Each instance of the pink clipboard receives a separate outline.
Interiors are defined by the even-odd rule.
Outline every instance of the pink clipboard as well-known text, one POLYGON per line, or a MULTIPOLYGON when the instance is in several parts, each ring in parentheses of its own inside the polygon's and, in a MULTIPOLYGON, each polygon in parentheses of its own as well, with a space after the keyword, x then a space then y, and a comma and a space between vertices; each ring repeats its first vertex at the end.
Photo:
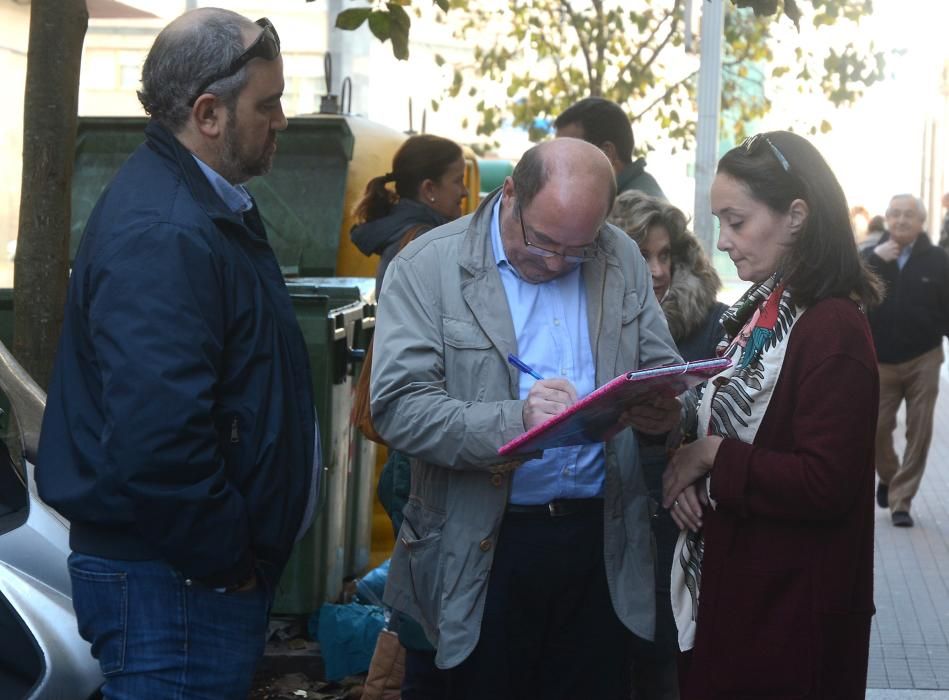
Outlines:
POLYGON ((727 357, 702 360, 651 368, 622 374, 578 401, 567 410, 534 427, 499 448, 498 454, 504 456, 533 453, 552 448, 602 442, 608 440, 625 427, 618 423, 620 415, 639 400, 659 393, 670 396, 677 396, 689 388, 703 382, 728 368, 732 361, 727 357))

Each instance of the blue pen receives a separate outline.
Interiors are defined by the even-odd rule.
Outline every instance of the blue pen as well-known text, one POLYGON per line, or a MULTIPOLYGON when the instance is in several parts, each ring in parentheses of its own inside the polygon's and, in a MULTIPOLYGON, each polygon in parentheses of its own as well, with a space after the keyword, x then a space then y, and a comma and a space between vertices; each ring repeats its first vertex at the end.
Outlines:
POLYGON ((537 380, 542 380, 543 378, 539 373, 520 359, 520 358, 513 354, 508 354, 508 362, 524 373, 528 374, 537 380))

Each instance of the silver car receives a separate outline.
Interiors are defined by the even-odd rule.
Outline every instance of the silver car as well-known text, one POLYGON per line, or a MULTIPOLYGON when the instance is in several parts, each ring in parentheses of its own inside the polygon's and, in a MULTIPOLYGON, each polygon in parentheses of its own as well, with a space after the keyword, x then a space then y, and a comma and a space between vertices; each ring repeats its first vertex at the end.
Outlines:
POLYGON ((5 441, 0 443, 0 699, 22 698, 84 700, 98 697, 103 678, 88 645, 79 635, 70 597, 71 587, 67 564, 69 552, 68 523, 39 499, 33 478, 33 466, 45 399, 43 393, 0 342, 0 382, 6 422, 5 441))

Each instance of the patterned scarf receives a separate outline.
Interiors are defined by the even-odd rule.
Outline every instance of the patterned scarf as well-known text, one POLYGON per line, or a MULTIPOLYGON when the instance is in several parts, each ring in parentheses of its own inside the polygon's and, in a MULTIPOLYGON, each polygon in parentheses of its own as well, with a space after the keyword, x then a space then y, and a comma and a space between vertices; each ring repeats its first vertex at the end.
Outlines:
MULTIPOLYGON (((709 380, 701 402, 698 415, 699 431, 706 427, 706 434, 732 438, 751 444, 768 407, 781 370, 790 332, 801 311, 791 302, 790 295, 775 275, 751 288, 730 308, 723 314, 722 321, 726 334, 718 349, 718 354, 733 359, 733 366, 709 380)), ((672 606, 678 629, 680 650, 692 649, 694 643, 704 549, 704 534, 684 530, 680 534, 674 554, 671 582, 672 606)))

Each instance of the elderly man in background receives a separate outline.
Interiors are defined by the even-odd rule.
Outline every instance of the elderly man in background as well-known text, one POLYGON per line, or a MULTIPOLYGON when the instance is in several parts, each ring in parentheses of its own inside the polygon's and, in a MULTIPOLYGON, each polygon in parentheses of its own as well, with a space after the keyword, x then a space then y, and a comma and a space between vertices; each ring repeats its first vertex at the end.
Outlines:
POLYGON ((889 507, 893 526, 912 527, 914 523, 910 509, 924 472, 932 434, 934 409, 939 387, 939 369, 943 360, 942 339, 949 331, 949 254, 931 242, 924 230, 926 211, 921 199, 909 194, 893 196, 885 214, 886 231, 877 245, 861 252, 869 265, 886 284, 884 301, 868 313, 878 360, 880 379, 880 402, 876 441, 876 466, 878 474, 877 501, 881 508, 889 507), (898 409, 906 401, 906 447, 901 461, 894 450, 893 437, 898 409))
MULTIPOLYGON (((381 296, 371 391, 372 413, 376 427, 390 445, 411 455, 413 490, 393 555, 385 602, 419 620, 437 650, 436 664, 450 671, 450 698, 627 699, 629 630, 649 639, 653 635, 654 611, 648 499, 639 465, 635 435, 626 429, 606 443, 546 450, 542 457, 519 464, 499 461, 497 450, 503 444, 565 408, 621 372, 680 360, 651 286, 649 269, 627 235, 604 222, 616 195, 612 169, 604 154, 588 143, 568 138, 544 143, 527 152, 501 187, 471 215, 436 229, 403 249, 389 268, 381 296), (545 379, 536 380, 507 363, 513 352, 545 379)), ((679 422, 680 403, 672 397, 627 413, 629 424, 645 433, 663 433, 679 422)))
POLYGON ((118 171, 90 216, 72 272, 63 328, 43 424, 37 470, 40 495, 71 521, 69 566, 78 625, 104 672, 106 698, 245 698, 264 645, 272 594, 296 538, 309 527, 317 497, 318 451, 307 349, 256 204, 241 184, 270 170, 278 133, 288 125, 280 103, 284 84, 278 34, 266 18, 253 22, 230 11, 204 7, 177 18, 158 35, 144 63, 140 99, 150 116, 145 141, 118 171))

